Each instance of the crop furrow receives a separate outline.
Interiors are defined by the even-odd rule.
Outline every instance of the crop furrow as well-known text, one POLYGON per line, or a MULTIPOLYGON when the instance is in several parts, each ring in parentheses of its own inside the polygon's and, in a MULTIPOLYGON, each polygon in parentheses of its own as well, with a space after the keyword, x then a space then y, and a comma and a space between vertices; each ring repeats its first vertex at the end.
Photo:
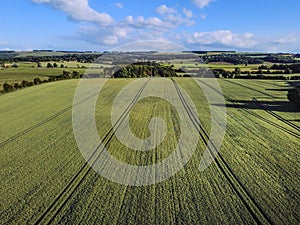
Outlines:
POLYGON ((271 110, 266 106, 264 105, 255 98, 253 98, 253 102, 262 109, 266 111, 266 112, 282 122, 293 128, 298 131, 300 131, 300 127, 293 123, 285 119, 271 110))
POLYGON ((34 224, 39 224, 46 221, 46 224, 50 224, 54 221, 56 217, 66 204, 72 197, 73 195, 92 169, 92 167, 99 157, 104 149, 109 143, 114 135, 114 130, 117 130, 126 117, 129 113, 131 109, 138 100, 141 94, 149 81, 144 83, 131 102, 121 115, 119 119, 116 122, 109 130, 104 137, 102 141, 104 148, 102 148, 100 143, 91 156, 87 160, 62 190, 56 197, 50 205, 42 214, 36 221, 34 224))
MULTIPOLYGON (((2 147, 7 144, 24 135, 32 131, 53 120, 69 111, 73 108, 73 105, 72 105, 58 112, 51 116, 36 124, 20 132, 4 141, 0 143, 0 147, 2 147)), ((77 103, 80 104, 93 96, 94 95, 91 95, 84 99, 81 102, 77 103)))
POLYGON ((265 80, 261 80, 257 79, 256 82, 257 82, 264 85, 265 87, 265 85, 269 85, 275 87, 286 88, 289 87, 285 85, 285 86, 278 84, 271 83, 270 81, 266 82, 265 80))
POLYGON ((252 91, 254 91, 261 94, 268 96, 268 97, 276 99, 277 97, 262 91, 256 89, 245 85, 236 83, 232 81, 227 80, 229 79, 224 79, 224 81, 225 81, 232 84, 248 89, 252 91))
POLYGON ((269 217, 267 216, 259 205, 244 186, 238 179, 224 159, 221 154, 215 155, 214 151, 217 152, 217 150, 214 145, 209 139, 209 135, 208 134, 203 127, 194 116, 191 110, 189 105, 186 101, 178 85, 174 79, 172 80, 182 104, 191 120, 198 132, 202 140, 206 146, 210 142, 214 149, 215 150, 209 149, 211 155, 214 156, 217 167, 218 167, 223 175, 224 175, 230 186, 234 191, 238 197, 245 206, 257 224, 273 224, 269 217))
MULTIPOLYGON (((289 134, 294 137, 300 139, 300 134, 288 129, 287 128, 280 125, 267 119, 252 111, 246 108, 244 108, 240 107, 240 105, 236 103, 233 99, 225 95, 218 90, 214 89, 213 87, 206 83, 202 81, 198 80, 200 82, 204 84, 212 89, 216 92, 221 95, 228 101, 238 108, 242 108, 240 109, 247 113, 268 124, 284 132, 289 134)), ((290 123, 292 122, 285 120, 290 123)))

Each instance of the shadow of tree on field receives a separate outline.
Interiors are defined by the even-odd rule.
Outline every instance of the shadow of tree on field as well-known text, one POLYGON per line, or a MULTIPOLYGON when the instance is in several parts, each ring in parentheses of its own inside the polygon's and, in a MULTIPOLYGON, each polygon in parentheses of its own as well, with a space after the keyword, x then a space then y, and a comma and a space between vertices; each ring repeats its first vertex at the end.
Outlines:
POLYGON ((292 88, 281 88, 279 89, 264 89, 267 91, 272 91, 285 92, 290 90, 292 88))
POLYGON ((300 122, 300 119, 295 119, 291 120, 289 120, 287 121, 294 122, 300 122))
POLYGON ((247 109, 258 110, 265 110, 264 106, 265 107, 269 110, 273 111, 282 112, 300 112, 300 105, 295 104, 288 101, 259 101, 259 104, 257 104, 252 100, 231 100, 230 103, 226 104, 226 107, 233 108, 247 109))

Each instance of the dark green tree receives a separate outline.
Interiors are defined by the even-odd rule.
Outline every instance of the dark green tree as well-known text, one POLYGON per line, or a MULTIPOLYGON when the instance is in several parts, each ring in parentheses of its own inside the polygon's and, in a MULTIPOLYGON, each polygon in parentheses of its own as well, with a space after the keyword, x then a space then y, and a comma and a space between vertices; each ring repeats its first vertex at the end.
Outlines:
POLYGON ((29 86, 29 84, 28 86, 29 82, 24 80, 23 80, 21 84, 23 88, 24 87, 29 86))
POLYGON ((14 89, 18 89, 19 88, 19 84, 18 83, 14 83, 14 89))
POLYGON ((13 86, 11 84, 5 83, 3 84, 3 88, 5 92, 9 92, 13 90, 13 86))
POLYGON ((241 69, 238 67, 236 67, 234 71, 234 74, 239 76, 241 73, 241 69))
POLYGON ((34 81, 33 81, 35 85, 37 85, 41 83, 41 82, 40 78, 34 78, 34 81))
POLYGON ((78 71, 73 71, 72 73, 72 77, 75 78, 80 78, 80 75, 78 71))

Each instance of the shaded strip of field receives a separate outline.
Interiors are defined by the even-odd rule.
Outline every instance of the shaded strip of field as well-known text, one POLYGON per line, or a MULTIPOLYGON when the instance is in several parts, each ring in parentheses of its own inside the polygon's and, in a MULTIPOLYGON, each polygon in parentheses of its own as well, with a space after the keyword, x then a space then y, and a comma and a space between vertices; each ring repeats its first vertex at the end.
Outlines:
POLYGON ((271 110, 266 106, 264 105, 259 101, 255 98, 253 98, 253 102, 268 113, 282 122, 286 124, 291 127, 300 132, 300 127, 293 123, 288 120, 285 119, 271 110))
POLYGON ((234 82, 235 81, 229 81, 228 79, 224 79, 224 81, 225 81, 232 84, 245 88, 246 88, 248 89, 256 92, 262 94, 271 98, 275 98, 273 99, 277 98, 277 97, 270 94, 256 89, 242 84, 234 82))
MULTIPOLYGON (((240 105, 241 101, 238 101, 233 99, 228 96, 225 95, 218 90, 215 89, 211 86, 205 82, 198 80, 198 82, 200 82, 206 85, 212 89, 219 94, 223 96, 225 96, 223 97, 233 105, 231 105, 227 104, 226 107, 230 107, 239 108, 251 115, 262 121, 287 133, 299 139, 300 139, 300 134, 291 130, 287 129, 287 128, 282 126, 263 117, 253 111, 251 111, 251 105, 248 106, 240 105)), ((280 120, 283 122, 285 121, 291 123, 291 122, 286 120, 282 118, 284 120, 280 120)), ((252 107, 253 110, 256 107, 252 107)), ((252 103, 253 103, 253 101, 249 102, 252 103)))

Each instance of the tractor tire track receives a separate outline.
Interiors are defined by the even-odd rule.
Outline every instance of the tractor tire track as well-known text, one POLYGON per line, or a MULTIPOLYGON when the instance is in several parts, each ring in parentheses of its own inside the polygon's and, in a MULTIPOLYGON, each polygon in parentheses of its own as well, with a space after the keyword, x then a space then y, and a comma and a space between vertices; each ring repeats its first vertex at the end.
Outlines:
POLYGON ((255 98, 253 98, 253 102, 258 106, 269 114, 276 118, 277 119, 291 127, 300 132, 300 127, 297 125, 293 123, 288 120, 285 119, 271 110, 266 106, 264 105, 259 101, 255 98))
MULTIPOLYGON (((210 154, 215 157, 215 161, 217 166, 225 177, 229 184, 232 189, 247 209, 257 224, 274 224, 271 220, 265 213, 263 210, 239 180, 233 172, 227 163, 224 159, 221 154, 216 155, 210 148, 210 154)), ((209 135, 195 117, 190 108, 187 102, 178 85, 174 79, 172 80, 182 104, 199 134, 199 135, 206 146, 210 142, 215 149, 214 145, 209 139, 209 135)))
MULTIPOLYGON (((13 136, 9 138, 4 141, 0 142, 0 148, 11 142, 20 137, 44 125, 62 115, 69 111, 73 108, 73 105, 67 107, 51 116, 32 126, 28 128, 21 131, 13 136)), ((79 104, 85 101, 93 96, 92 94, 91 96, 89 96, 80 102, 79 104)))
POLYGON ((224 81, 225 81, 232 84, 248 89, 252 91, 254 91, 261 94, 268 96, 268 97, 276 99, 277 97, 273 95, 267 93, 256 89, 242 84, 237 83, 233 81, 229 81, 228 79, 224 79, 224 81))
MULTIPOLYGON (((222 95, 225 99, 238 108, 242 109, 244 111, 249 114, 266 123, 288 134, 296 138, 300 139, 300 134, 289 129, 265 118, 266 117, 261 116, 255 112, 250 110, 246 108, 241 108, 239 104, 238 104, 231 98, 225 95, 218 90, 215 89, 211 86, 205 82, 201 81, 202 80, 198 80, 196 81, 200 82, 209 87, 220 95, 222 95)), ((288 121, 286 121, 290 123, 292 122, 288 121)))
MULTIPOLYGON (((103 149, 101 149, 101 144, 99 144, 93 153, 89 158, 76 173, 72 178, 62 190, 55 198, 53 201, 45 210, 36 221, 35 225, 43 223, 50 224, 54 221, 56 217, 63 208, 72 197, 73 195, 86 178, 88 174, 92 171, 92 167, 99 157, 103 149), (62 202, 59 201, 62 200, 62 202)), ((138 100, 144 89, 149 81, 148 79, 143 85, 137 93, 136 95, 117 121, 106 134, 102 141, 105 148, 108 145, 114 135, 114 130, 118 129, 125 118, 129 113, 131 109, 138 100)))

